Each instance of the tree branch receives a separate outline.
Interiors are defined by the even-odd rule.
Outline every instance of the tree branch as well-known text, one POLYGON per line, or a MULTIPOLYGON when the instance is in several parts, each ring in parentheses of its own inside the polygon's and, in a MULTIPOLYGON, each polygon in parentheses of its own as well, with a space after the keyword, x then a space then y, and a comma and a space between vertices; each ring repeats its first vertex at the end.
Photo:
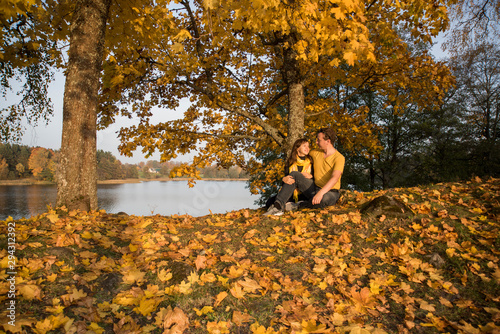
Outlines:
POLYGON ((246 118, 262 128, 277 144, 282 145, 284 141, 284 137, 280 134, 278 130, 270 125, 260 118, 248 112, 241 108, 234 107, 229 104, 219 100, 216 95, 191 82, 183 81, 184 82, 177 81, 176 83, 185 85, 198 92, 206 96, 220 108, 226 111, 231 112, 246 118))

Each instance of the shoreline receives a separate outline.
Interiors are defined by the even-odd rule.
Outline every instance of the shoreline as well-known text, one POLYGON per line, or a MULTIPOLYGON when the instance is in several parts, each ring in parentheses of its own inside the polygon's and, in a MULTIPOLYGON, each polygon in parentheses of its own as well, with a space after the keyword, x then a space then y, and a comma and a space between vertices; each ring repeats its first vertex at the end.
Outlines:
MULTIPOLYGON (((186 181, 190 178, 172 178, 164 177, 166 178, 146 179, 125 179, 109 180, 105 180, 97 181, 97 184, 124 184, 135 183, 150 182, 159 181, 163 182, 174 181, 186 181)), ((22 179, 18 180, 0 180, 0 186, 19 186, 42 185, 56 185, 56 182, 44 181, 39 181, 32 179, 22 179)), ((202 178, 198 180, 196 179, 193 181, 248 181, 248 178, 202 178)))

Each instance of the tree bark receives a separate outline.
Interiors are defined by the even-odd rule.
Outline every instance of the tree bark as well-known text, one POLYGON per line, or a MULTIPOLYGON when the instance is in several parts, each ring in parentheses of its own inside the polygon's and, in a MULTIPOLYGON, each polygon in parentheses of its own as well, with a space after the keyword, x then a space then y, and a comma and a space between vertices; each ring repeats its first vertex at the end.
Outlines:
MULTIPOLYGON (((298 61, 296 58, 296 52, 291 48, 284 49, 284 80, 288 87, 288 106, 289 110, 288 119, 288 132, 283 149, 287 157, 291 152, 294 142, 298 139, 303 137, 304 131, 305 108, 304 89, 298 61)), ((294 38, 290 38, 291 41, 294 38)))
POLYGON ((57 181, 57 206, 66 206, 69 210, 77 209, 85 211, 97 209, 96 130, 100 78, 104 48, 105 31, 111 0, 78 0, 76 5, 70 38, 69 56, 65 87, 63 107, 63 123, 61 153, 57 181))

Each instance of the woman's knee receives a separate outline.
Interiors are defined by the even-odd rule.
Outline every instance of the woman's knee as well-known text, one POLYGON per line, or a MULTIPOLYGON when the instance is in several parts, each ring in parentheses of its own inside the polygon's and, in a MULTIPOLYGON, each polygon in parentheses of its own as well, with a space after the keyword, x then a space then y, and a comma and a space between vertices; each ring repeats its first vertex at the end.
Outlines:
POLYGON ((290 177, 291 176, 295 179, 303 177, 303 174, 297 171, 293 171, 290 173, 290 177))

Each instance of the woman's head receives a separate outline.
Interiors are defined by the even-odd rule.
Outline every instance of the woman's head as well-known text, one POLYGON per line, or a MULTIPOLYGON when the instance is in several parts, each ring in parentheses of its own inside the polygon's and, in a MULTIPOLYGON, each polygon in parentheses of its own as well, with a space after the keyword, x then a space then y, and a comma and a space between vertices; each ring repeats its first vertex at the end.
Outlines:
POLYGON ((292 147, 291 153, 288 160, 288 164, 289 166, 295 162, 298 156, 307 156, 309 153, 310 149, 308 140, 304 138, 303 138, 296 140, 292 147))
POLYGON ((294 144, 292 148, 292 152, 296 153, 299 156, 304 156, 309 154, 310 149, 308 140, 304 138, 300 138, 302 139, 298 139, 294 144))

